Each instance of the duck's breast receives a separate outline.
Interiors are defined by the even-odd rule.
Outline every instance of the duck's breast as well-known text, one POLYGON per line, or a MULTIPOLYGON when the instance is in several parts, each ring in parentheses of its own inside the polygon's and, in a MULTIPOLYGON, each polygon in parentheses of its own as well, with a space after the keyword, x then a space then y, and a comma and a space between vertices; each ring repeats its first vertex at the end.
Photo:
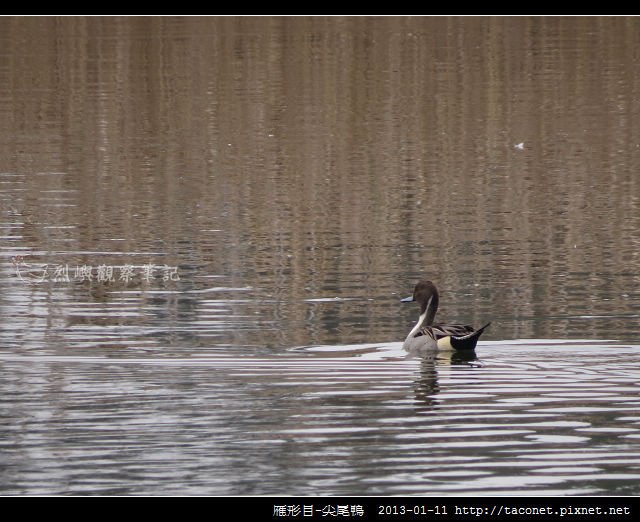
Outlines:
POLYGON ((419 335, 419 336, 407 338, 404 342, 403 347, 404 350, 410 353, 418 353, 430 351, 432 352, 438 350, 439 346, 439 343, 429 336, 423 335, 419 335))

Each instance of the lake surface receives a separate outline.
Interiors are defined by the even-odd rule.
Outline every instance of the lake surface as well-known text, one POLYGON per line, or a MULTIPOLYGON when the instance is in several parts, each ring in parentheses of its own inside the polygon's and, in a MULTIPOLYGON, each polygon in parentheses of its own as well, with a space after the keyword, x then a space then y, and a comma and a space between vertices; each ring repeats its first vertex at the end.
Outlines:
POLYGON ((449 17, 1 17, 0 26, 0 494, 121 495, 640 495, 640 103, 640 18, 449 17), (473 356, 408 357, 401 342, 417 319, 418 307, 399 303, 424 276, 440 287, 439 319, 480 325, 492 321, 473 356))

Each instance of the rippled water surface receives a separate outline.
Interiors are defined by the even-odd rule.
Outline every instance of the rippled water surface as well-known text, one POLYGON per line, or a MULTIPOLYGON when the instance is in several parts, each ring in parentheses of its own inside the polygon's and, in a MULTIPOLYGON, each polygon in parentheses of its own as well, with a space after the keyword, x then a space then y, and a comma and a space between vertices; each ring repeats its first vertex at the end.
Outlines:
POLYGON ((640 18, 223 17, 85 18, 2 17, 0 29, 0 494, 427 495, 638 495, 640 491, 640 269, 640 72, 635 51, 640 44, 640 18), (413 358, 402 352, 402 341, 418 317, 417 307, 399 303, 424 276, 440 287, 439 319, 480 325, 492 320, 474 354, 413 358))
POLYGON ((458 359, 442 354, 433 360, 406 358, 399 343, 288 350, 273 356, 230 357, 213 355, 176 358, 99 356, 2 356, 4 417, 3 430, 3 493, 215 494, 404 494, 602 494, 640 494, 640 423, 637 372, 640 356, 635 346, 590 342, 526 342, 488 342, 477 349, 477 358, 458 359))

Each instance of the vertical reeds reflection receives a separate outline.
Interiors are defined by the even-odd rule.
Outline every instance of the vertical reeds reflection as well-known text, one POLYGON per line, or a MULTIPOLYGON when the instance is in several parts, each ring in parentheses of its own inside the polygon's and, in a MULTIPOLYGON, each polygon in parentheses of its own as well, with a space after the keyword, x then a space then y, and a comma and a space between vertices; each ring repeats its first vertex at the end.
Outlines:
POLYGON ((253 287, 252 299, 265 302, 255 314, 277 324, 269 335, 286 344, 396 340, 404 331, 407 319, 395 305, 395 292, 406 292, 421 275, 437 280, 445 293, 442 315, 453 320, 493 320, 502 326, 487 337, 623 337, 631 331, 616 329, 621 316, 637 313, 638 219, 638 70, 634 54, 640 34, 636 18, 488 17, 174 17, 0 18, 0 159, 3 172, 24 175, 24 187, 9 197, 24 217, 22 247, 67 253, 117 251, 162 254, 168 263, 190 265, 195 289, 211 284, 205 276, 219 275, 229 287, 253 287), (305 298, 356 298, 349 304, 304 305, 305 298), (65 205, 46 203, 46 190, 65 190, 65 205), (45 232, 52 225, 69 226, 63 238, 45 232), (583 321, 580 316, 610 314, 611 321, 583 321))

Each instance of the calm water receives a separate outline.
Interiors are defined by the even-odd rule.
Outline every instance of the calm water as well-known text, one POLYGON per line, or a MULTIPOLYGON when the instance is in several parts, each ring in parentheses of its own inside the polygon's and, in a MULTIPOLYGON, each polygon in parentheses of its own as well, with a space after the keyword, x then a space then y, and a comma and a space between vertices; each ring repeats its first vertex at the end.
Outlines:
POLYGON ((296 18, 23 18, 3 17, 0 26, 0 494, 433 495, 477 494, 640 495, 640 107, 640 18, 296 18), (417 318, 417 308, 398 303, 422 276, 441 287, 441 319, 479 324, 492 321, 472 359, 441 354, 429 360, 406 357, 400 343, 417 318))

